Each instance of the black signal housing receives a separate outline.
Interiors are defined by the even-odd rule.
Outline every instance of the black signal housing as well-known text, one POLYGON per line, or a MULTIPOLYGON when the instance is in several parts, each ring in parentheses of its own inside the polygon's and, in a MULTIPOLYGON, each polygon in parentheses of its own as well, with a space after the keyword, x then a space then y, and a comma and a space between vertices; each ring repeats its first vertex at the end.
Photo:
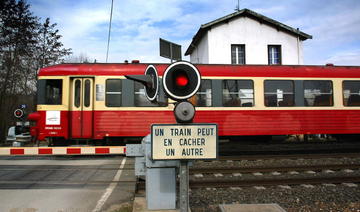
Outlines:
POLYGON ((200 73, 196 67, 192 64, 188 62, 183 61, 179 61, 170 65, 165 71, 163 77, 163 82, 164 90, 168 97, 176 101, 180 101, 188 99, 194 95, 199 90, 201 81, 201 77, 200 73))

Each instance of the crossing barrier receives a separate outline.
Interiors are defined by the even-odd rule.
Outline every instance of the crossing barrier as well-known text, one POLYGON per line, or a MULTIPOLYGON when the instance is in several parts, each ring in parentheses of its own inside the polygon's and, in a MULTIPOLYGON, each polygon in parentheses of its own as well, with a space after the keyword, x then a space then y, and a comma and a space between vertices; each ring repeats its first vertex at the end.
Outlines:
POLYGON ((107 146, 85 147, 75 147, 71 146, 69 147, 0 147, 0 156, 19 155, 56 155, 125 155, 126 151, 126 146, 107 146))

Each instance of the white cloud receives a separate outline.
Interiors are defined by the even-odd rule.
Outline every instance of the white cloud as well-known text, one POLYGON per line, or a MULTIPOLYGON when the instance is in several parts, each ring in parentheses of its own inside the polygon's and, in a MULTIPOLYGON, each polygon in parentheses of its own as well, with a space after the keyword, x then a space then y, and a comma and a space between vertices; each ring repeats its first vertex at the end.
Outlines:
POLYGON ((353 51, 349 51, 339 52, 334 55, 333 55, 325 60, 325 63, 332 63, 335 65, 360 65, 359 63, 360 59, 360 49, 353 51))
MULTIPOLYGON (((220 2, 215 0, 114 0, 113 25, 111 35, 111 41, 109 62, 122 62, 126 60, 139 59, 144 62, 168 62, 159 56, 158 41, 159 37, 175 42, 182 45, 183 54, 200 26, 200 25, 211 21, 233 12, 237 2, 232 0, 225 0, 220 2)), ((359 48, 360 20, 360 4, 356 4, 357 0, 336 1, 330 0, 319 0, 315 2, 311 0, 304 0, 300 2, 296 0, 281 0, 269 3, 261 0, 240 1, 240 8, 246 7, 295 28, 299 27, 303 31, 314 36, 313 40, 308 40, 304 42, 305 63, 321 64, 329 60, 343 61, 360 65, 360 61, 356 63, 356 56, 345 52, 357 53, 359 48), (349 42, 358 44, 352 47, 349 42)), ((111 1, 83 0, 76 1, 66 0, 60 1, 38 0, 29 0, 35 14, 44 17, 51 17, 52 21, 57 23, 63 38, 64 45, 68 48, 72 48, 75 54, 86 53, 90 58, 95 58, 100 62, 105 62, 110 6, 111 1)))
POLYGON ((307 32, 314 35, 314 40, 321 42, 348 42, 359 38, 360 30, 360 10, 354 11, 344 11, 337 14, 333 14, 321 17, 321 18, 313 20, 313 24, 311 26, 307 26, 305 29, 307 32))
POLYGON ((282 13, 287 9, 282 5, 276 5, 278 6, 274 6, 265 8, 255 8, 254 11, 258 13, 262 14, 266 15, 265 14, 270 17, 272 16, 270 15, 276 15, 280 13, 282 13))

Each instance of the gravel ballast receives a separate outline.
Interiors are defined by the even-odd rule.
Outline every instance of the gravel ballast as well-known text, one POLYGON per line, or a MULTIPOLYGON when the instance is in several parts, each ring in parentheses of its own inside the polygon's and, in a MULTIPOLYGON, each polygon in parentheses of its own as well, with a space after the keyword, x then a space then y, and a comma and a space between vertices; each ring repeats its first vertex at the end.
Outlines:
MULTIPOLYGON (((304 185, 261 186, 222 188, 205 188, 191 189, 190 196, 190 204, 192 211, 220 211, 218 204, 269 204, 274 203, 279 205, 287 211, 291 212, 304 211, 353 211, 360 212, 360 183, 355 184, 351 183, 349 184, 326 184, 304 185)), ((280 159, 229 161, 196 162, 192 168, 241 167, 275 167, 280 166, 315 165, 338 164, 360 164, 360 158, 325 158, 321 159, 280 159)), ((293 176, 288 173, 275 174, 277 178, 297 177, 309 175, 315 176, 330 175, 337 175, 341 176, 354 175, 359 175, 360 170, 354 169, 351 173, 347 173, 343 170, 338 170, 334 172, 325 170, 317 171, 311 174, 302 172, 293 176)), ((251 174, 243 174, 240 176, 230 176, 232 178, 237 178, 248 179, 261 177, 265 178, 270 177, 275 177, 270 173, 264 173, 264 176, 255 176, 251 174)), ((205 175, 199 178, 207 178, 211 175, 205 175)), ((194 175, 190 177, 194 180, 194 175)), ((225 175, 225 178, 229 176, 225 175)))
POLYGON ((301 186, 290 186, 290 188, 270 187, 257 188, 252 187, 242 188, 225 188, 212 188, 192 189, 190 195, 190 204, 193 211, 201 211, 201 209, 207 209, 207 211, 218 211, 217 205, 222 204, 263 204, 276 203, 278 204, 287 211, 360 211, 360 187, 350 187, 343 185, 315 185, 314 187, 308 188, 301 186))

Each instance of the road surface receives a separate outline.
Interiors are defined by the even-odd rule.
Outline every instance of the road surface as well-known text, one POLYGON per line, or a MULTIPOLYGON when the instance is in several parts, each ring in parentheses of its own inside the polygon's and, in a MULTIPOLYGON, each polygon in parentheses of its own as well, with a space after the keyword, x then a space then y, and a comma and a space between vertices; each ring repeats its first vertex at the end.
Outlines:
POLYGON ((135 183, 133 159, 117 156, 51 156, 46 157, 0 157, 0 211, 28 211, 34 212, 47 211, 79 212, 86 211, 104 211, 129 205, 134 197, 135 183))

